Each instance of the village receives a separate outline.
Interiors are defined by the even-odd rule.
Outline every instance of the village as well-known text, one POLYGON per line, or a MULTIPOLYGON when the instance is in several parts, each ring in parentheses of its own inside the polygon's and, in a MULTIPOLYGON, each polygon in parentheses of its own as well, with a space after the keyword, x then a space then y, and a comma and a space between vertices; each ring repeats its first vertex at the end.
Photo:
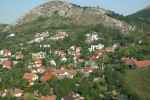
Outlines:
MULTIPOLYGON (((52 45, 48 44, 39 44, 43 41, 47 38, 53 41, 61 41, 70 35, 70 33, 59 31, 61 32, 57 32, 54 36, 50 37, 48 32, 36 33, 34 39, 28 42, 28 44, 37 43, 38 43, 40 48, 48 48, 49 52, 48 53, 43 51, 36 52, 32 52, 31 55, 31 59, 26 65, 27 68, 25 73, 23 73, 22 79, 28 82, 28 88, 32 87, 35 84, 39 82, 44 82, 44 83, 55 78, 61 80, 66 78, 70 79, 74 79, 74 78, 78 73, 82 73, 84 78, 85 77, 89 77, 90 74, 98 70, 104 71, 104 67, 103 62, 101 65, 97 64, 97 61, 99 61, 104 58, 104 56, 110 53, 114 53, 117 48, 120 48, 119 44, 114 44, 110 47, 104 47, 106 46, 100 43, 96 44, 94 43, 100 39, 101 39, 96 32, 89 33, 85 35, 86 39, 84 40, 86 44, 90 45, 87 49, 88 54, 89 52, 89 56, 83 57, 81 53, 82 52, 84 52, 82 47, 75 45, 70 46, 67 50, 59 49, 53 51, 50 49, 52 45), (49 56, 53 55, 58 58, 58 61, 49 56)), ((0 51, 0 63, 1 67, 7 71, 10 71, 14 69, 15 65, 21 61, 25 60, 25 56, 23 52, 21 51, 13 52, 9 49, 4 49, 0 51)), ((126 57, 122 57, 121 61, 125 64, 134 69, 134 67, 139 68, 144 68, 150 66, 150 60, 144 60, 140 61, 133 58, 126 57)), ((24 96, 24 92, 22 89, 13 87, 15 88, 7 89, 3 89, 3 91, 0 91, 0 96, 4 97, 7 96, 13 96, 18 98, 22 98, 24 96)), ((73 99, 66 99, 69 98, 77 98, 73 100, 84 100, 86 99, 73 91, 70 91, 69 97, 62 97, 62 99, 60 100, 71 100, 73 99)), ((57 96, 55 94, 47 96, 42 96, 38 95, 36 96, 42 100, 56 100, 57 96)), ((104 74, 102 78, 105 78, 104 74)))

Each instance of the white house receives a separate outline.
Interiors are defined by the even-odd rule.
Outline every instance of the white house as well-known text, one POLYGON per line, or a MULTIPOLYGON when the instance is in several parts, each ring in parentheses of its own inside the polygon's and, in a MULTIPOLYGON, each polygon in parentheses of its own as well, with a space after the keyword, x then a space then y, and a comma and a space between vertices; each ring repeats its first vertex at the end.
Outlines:
POLYGON ((56 64, 55 60, 50 60, 50 64, 54 66, 56 66, 56 64))
POLYGON ((86 35, 86 41, 87 43, 91 43, 95 41, 99 40, 98 34, 95 32, 87 34, 86 35))
POLYGON ((100 44, 96 45, 91 45, 91 47, 87 49, 90 51, 91 52, 92 52, 96 50, 100 50, 104 48, 104 45, 103 44, 100 44))
POLYGON ((42 52, 32 53, 32 57, 33 59, 36 58, 41 58, 41 59, 45 58, 46 53, 41 51, 42 52))
POLYGON ((12 33, 7 36, 8 37, 15 37, 15 33, 12 33))
POLYGON ((54 40, 63 40, 64 38, 69 36, 67 32, 57 32, 56 35, 53 36, 49 39, 54 40))

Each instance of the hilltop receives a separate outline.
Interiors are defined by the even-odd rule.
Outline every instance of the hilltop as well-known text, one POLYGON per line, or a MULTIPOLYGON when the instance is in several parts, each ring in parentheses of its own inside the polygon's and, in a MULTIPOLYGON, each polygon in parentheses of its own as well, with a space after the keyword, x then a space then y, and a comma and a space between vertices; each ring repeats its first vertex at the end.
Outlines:
POLYGON ((26 25, 30 26, 35 23, 42 27, 39 28, 43 28, 55 27, 57 28, 62 27, 81 26, 91 26, 102 25, 106 27, 109 27, 117 29, 123 31, 127 31, 129 30, 129 26, 126 22, 118 20, 107 15, 110 11, 99 8, 91 7, 81 7, 77 5, 62 1, 51 1, 36 7, 27 13, 22 17, 18 20, 18 23, 16 27, 16 30, 23 29, 22 31, 26 31, 23 28, 27 26, 26 25))

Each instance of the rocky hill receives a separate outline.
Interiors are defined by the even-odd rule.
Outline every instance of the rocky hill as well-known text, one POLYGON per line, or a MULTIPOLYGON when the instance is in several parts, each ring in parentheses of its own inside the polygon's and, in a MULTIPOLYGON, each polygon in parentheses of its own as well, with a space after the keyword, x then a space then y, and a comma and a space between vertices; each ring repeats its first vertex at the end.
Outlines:
POLYGON ((24 27, 23 25, 31 23, 37 23, 43 26, 44 27, 52 26, 57 27, 66 25, 71 26, 69 25, 81 26, 98 25, 100 24, 107 27, 110 27, 118 29, 122 31, 128 31, 129 29, 129 25, 125 22, 118 20, 107 15, 111 12, 100 8, 88 7, 81 7, 77 5, 72 4, 67 2, 61 1, 51 1, 37 7, 33 9, 28 13, 23 16, 18 22, 18 26, 20 26, 24 27), (39 20, 43 20, 42 21, 41 23, 39 20), (35 21, 39 21, 38 23, 35 21), (58 20, 61 19, 63 20, 58 20))

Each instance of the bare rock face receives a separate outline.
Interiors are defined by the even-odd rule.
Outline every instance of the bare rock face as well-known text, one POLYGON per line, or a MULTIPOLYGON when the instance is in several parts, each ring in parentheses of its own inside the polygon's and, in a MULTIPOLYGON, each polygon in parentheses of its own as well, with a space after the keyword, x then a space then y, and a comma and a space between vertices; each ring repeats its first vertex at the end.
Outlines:
POLYGON ((94 25, 101 24, 105 26, 110 27, 116 28, 123 31, 127 31, 129 30, 129 26, 128 24, 124 22, 113 18, 108 16, 107 13, 109 13, 109 11, 103 9, 91 7, 81 7, 77 5, 72 4, 67 2, 61 1, 50 1, 33 9, 19 20, 18 23, 18 24, 22 24, 30 22, 35 20, 40 17, 49 17, 49 19, 52 15, 56 14, 64 18, 66 18, 70 19, 71 23, 75 24, 76 25, 94 25))

